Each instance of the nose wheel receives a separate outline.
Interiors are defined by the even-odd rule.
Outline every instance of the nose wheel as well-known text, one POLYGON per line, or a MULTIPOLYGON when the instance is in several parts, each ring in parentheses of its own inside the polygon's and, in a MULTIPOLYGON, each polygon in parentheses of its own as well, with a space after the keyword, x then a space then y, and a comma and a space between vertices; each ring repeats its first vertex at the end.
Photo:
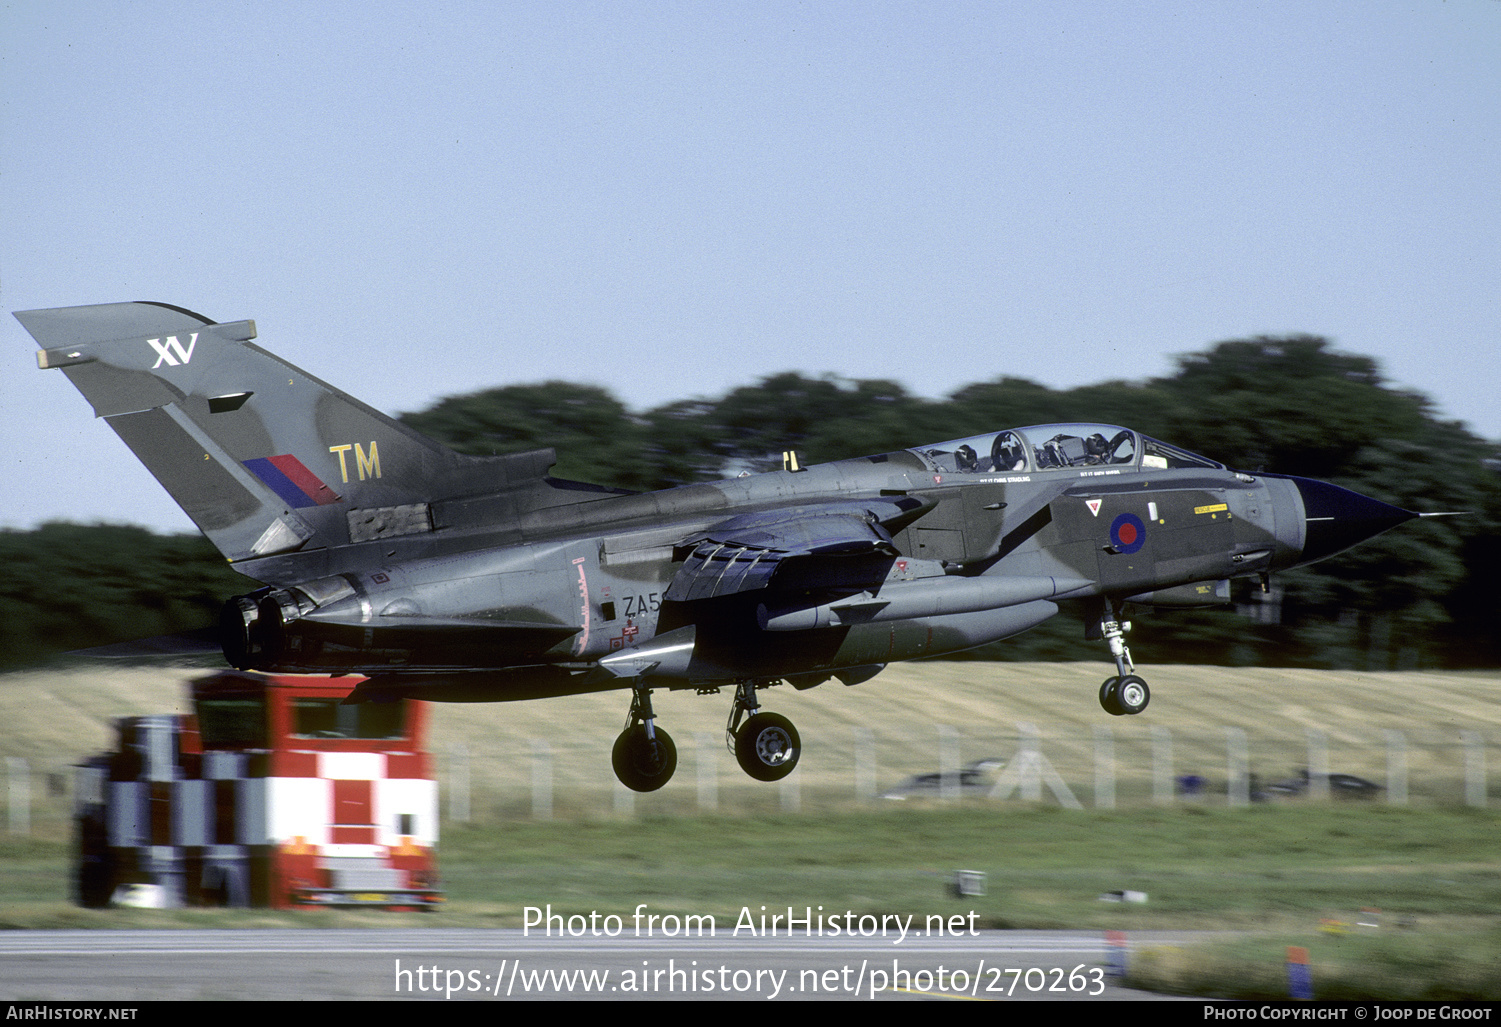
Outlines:
POLYGON ((1140 714, 1150 702, 1150 691, 1145 681, 1134 675, 1109 677, 1103 684, 1100 691, 1100 702, 1105 711, 1115 716, 1140 714))
POLYGON ((1129 622, 1122 621, 1113 610, 1101 620, 1100 628, 1117 666, 1117 674, 1107 679, 1101 686, 1099 699, 1102 709, 1114 716, 1141 714, 1150 702, 1150 691, 1145 681, 1135 674, 1128 647, 1124 644, 1123 637, 1130 627, 1129 622))

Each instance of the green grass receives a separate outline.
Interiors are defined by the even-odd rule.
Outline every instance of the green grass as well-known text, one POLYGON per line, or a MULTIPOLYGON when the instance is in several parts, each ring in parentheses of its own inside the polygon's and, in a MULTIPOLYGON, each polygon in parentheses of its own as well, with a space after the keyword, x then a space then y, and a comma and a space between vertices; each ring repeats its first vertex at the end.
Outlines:
POLYGON ((1147 949, 1133 960, 1131 985, 1172 993, 1248 998, 1286 996, 1285 946, 1309 948, 1318 998, 1501 998, 1501 849, 1495 842, 1501 815, 1464 808, 1401 809, 1369 804, 1149 808, 1100 812, 986 804, 951 808, 907 806, 827 816, 689 817, 500 823, 446 829, 440 862, 448 903, 431 914, 196 910, 82 910, 67 901, 69 845, 58 824, 30 839, 0 841, 0 928, 338 926, 520 926, 526 906, 551 907, 554 912, 629 916, 641 902, 654 914, 712 914, 721 926, 733 925, 743 907, 844 912, 954 916, 972 911, 983 928, 1237 931, 1240 938, 1186 949, 1147 949), (963 868, 987 873, 988 894, 959 900, 946 891, 951 872, 963 868), (1146 904, 1101 903, 1100 894, 1123 888, 1148 893, 1146 904), (1376 930, 1354 927, 1359 909, 1381 909, 1376 930), (1344 935, 1323 932, 1324 921, 1352 925, 1344 935))
POLYGON ((1169 994, 1248 1000, 1288 998, 1287 950, 1290 945, 1307 949, 1314 998, 1325 1000, 1415 1000, 1496 999, 1501 996, 1501 973, 1496 958, 1501 949, 1501 930, 1441 931, 1399 927, 1374 931, 1355 930, 1342 934, 1321 932, 1263 935, 1184 948, 1156 947, 1137 952, 1132 961, 1128 983, 1133 987, 1169 994))
POLYGON ((628 910, 641 900, 679 912, 737 912, 742 905, 804 905, 924 913, 974 907, 987 926, 1046 928, 1296 929, 1372 906, 1448 923, 1489 923, 1501 905, 1501 857, 1495 842, 1497 815, 1469 810, 1401 810, 1367 805, 1356 807, 1283 807, 1236 810, 1197 807, 1104 812, 1033 808, 903 809, 825 817, 699 818, 514 825, 448 832, 444 839, 443 873, 454 904, 508 923, 525 906, 546 902, 576 910, 628 910), (979 900, 947 899, 943 885, 958 868, 986 871, 990 894, 979 900), (1100 894, 1121 888, 1149 893, 1146 905, 1101 903, 1100 894))
MULTIPOLYGON (((703 817, 507 822, 445 829, 440 857, 448 909, 418 921, 519 926, 522 906, 548 903, 573 911, 630 910, 641 900, 671 912, 737 912, 742 905, 819 905, 926 913, 973 906, 991 927, 1233 930, 1314 927, 1322 918, 1351 919, 1361 907, 1381 907, 1393 919, 1477 927, 1501 922, 1501 849, 1495 842, 1501 814, 1464 808, 1399 809, 1377 805, 1287 805, 1241 809, 1189 806, 1109 811, 967 804, 953 809, 909 806, 827 816, 703 817), (945 897, 945 884, 958 868, 987 872, 989 895, 962 902, 945 897), (1098 895, 1121 888, 1149 893, 1146 905, 1101 903, 1098 895)), ((0 840, 0 924, 44 927, 58 904, 67 905, 68 841, 60 828, 33 838, 0 840)), ((141 911, 109 911, 89 916, 131 922, 141 911)))

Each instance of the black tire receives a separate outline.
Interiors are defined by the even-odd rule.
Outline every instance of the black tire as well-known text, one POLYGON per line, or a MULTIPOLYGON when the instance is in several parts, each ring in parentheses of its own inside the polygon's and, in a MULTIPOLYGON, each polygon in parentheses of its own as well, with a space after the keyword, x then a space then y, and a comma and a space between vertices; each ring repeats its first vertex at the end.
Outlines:
POLYGON ((1102 684, 1099 695, 1099 700, 1103 709, 1112 716, 1121 716, 1126 713, 1120 706, 1117 700, 1116 695, 1121 678, 1113 675, 1102 684))
POLYGON ((799 733, 788 719, 773 713, 758 713, 747 720, 736 735, 736 756, 741 767, 752 778, 762 781, 777 781, 790 774, 800 760, 801 746, 799 733))
POLYGON ((612 764, 618 779, 629 788, 638 792, 650 792, 661 788, 671 779, 677 764, 677 750, 669 734, 660 727, 654 727, 655 740, 648 738, 645 725, 637 724, 622 733, 617 739, 612 751, 612 764))
POLYGON ((1145 681, 1133 674, 1120 679, 1115 691, 1114 701, 1124 715, 1135 715, 1141 713, 1150 703, 1150 691, 1145 681))

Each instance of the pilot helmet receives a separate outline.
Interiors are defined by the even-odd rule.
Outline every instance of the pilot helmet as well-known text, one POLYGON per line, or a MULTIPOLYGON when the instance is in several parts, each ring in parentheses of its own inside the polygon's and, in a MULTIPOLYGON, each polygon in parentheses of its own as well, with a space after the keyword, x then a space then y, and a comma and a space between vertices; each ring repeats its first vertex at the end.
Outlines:
POLYGON ((994 467, 999 470, 1017 470, 1025 468, 1027 456, 1025 447, 1018 435, 1013 432, 1007 431, 998 436, 992 450, 994 467))

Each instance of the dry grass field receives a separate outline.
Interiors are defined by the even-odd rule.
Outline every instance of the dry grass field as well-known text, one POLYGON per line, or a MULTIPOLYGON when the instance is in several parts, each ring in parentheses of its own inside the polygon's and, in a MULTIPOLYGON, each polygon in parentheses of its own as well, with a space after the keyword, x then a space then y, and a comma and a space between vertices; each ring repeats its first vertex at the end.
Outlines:
MULTIPOLYGON (((761 693, 765 707, 791 718, 801 732, 805 750, 800 770, 781 786, 746 779, 722 744, 730 696, 660 691, 653 696, 657 714, 680 748, 679 773, 665 789, 652 795, 632 795, 615 785, 608 757, 629 703, 625 691, 512 704, 434 704, 431 743, 446 777, 456 752, 467 752, 474 819, 531 815, 536 754, 547 753, 555 816, 689 813, 710 802, 722 813, 829 808, 855 803, 863 791, 885 793, 913 775, 989 757, 1014 759, 1026 723, 1037 728, 1041 754, 1083 806, 1096 806, 1096 751, 1103 736, 1114 749, 1116 802, 1122 806, 1153 800, 1153 764, 1170 751, 1172 775, 1199 775, 1207 781, 1203 802, 1226 802, 1227 727, 1245 732, 1249 768, 1263 784, 1294 777, 1308 762, 1310 731, 1325 738, 1329 771, 1354 774, 1383 785, 1388 781, 1389 731, 1402 733, 1412 804, 1464 801, 1465 732, 1474 732, 1489 750, 1501 739, 1501 673, 1372 673, 1167 666, 1142 668, 1154 692, 1150 710, 1138 717, 1111 718, 1100 709, 1095 694, 1107 670, 1104 663, 1018 664, 931 662, 895 666, 855 688, 832 682, 802 693, 784 685, 761 693)), ((105 666, 0 675, 0 756, 26 758, 35 780, 51 779, 52 804, 37 786, 32 794, 44 820, 73 763, 114 746, 113 717, 187 710, 184 683, 205 671, 105 666)), ((1501 759, 1491 756, 1491 777, 1501 777, 1501 759)), ((1044 786, 1043 802, 1058 801, 1044 786)))

